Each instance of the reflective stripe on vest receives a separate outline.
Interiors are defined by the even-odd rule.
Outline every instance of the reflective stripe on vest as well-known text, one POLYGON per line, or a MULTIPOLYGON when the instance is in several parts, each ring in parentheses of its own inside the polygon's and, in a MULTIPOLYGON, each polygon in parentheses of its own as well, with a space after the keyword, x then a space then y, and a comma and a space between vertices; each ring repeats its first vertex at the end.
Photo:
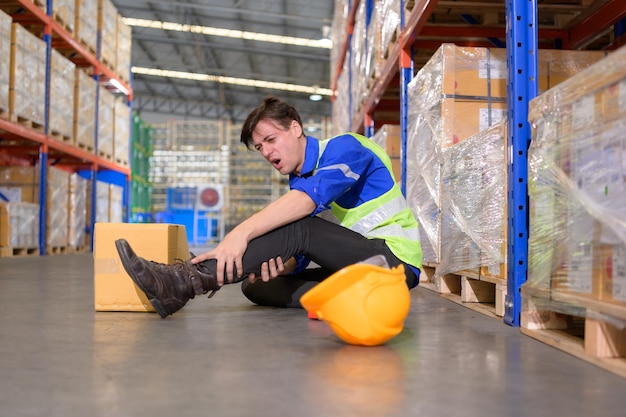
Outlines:
MULTIPOLYGON (((421 269, 422 254, 418 224, 399 187, 394 180, 394 185, 383 195, 363 203, 353 208, 344 208, 335 203, 331 203, 331 212, 341 225, 359 233, 368 238, 375 238, 384 239, 391 250, 402 261, 417 267, 421 269)), ((384 150, 368 138, 355 134, 351 135, 380 158, 387 168, 393 178, 390 159, 384 150)), ((338 164, 333 166, 323 167, 319 169, 339 169, 347 176, 358 179, 358 174, 354 173, 346 164, 338 164)), ((319 148, 319 158, 321 158, 329 140, 320 141, 319 148)))

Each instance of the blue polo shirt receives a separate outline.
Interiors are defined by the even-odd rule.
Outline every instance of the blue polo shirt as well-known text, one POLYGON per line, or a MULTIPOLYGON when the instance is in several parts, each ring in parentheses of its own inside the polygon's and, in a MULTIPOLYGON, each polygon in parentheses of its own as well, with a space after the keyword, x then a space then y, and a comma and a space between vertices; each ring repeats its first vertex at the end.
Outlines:
POLYGON ((321 156, 320 151, 319 141, 311 136, 307 138, 303 167, 300 175, 290 174, 289 180, 290 188, 304 192, 315 202, 317 207, 312 216, 330 208, 330 204, 334 202, 347 209, 354 208, 365 202, 378 197, 390 190, 395 184, 394 178, 381 160, 372 151, 365 147, 353 136, 349 134, 344 134, 328 140, 321 156))
MULTIPOLYGON (((330 208, 330 204, 334 202, 346 209, 356 208, 361 204, 381 196, 390 190, 396 184, 392 174, 381 159, 371 150, 364 146, 352 134, 343 134, 321 142, 315 138, 307 136, 303 166, 300 175, 290 174, 289 179, 290 188, 304 192, 315 202, 316 208, 310 216, 314 216, 330 208)), ((413 271, 419 279, 420 272, 419 268, 407 264, 413 271)), ((299 265, 306 267, 306 263, 299 261, 299 265)))

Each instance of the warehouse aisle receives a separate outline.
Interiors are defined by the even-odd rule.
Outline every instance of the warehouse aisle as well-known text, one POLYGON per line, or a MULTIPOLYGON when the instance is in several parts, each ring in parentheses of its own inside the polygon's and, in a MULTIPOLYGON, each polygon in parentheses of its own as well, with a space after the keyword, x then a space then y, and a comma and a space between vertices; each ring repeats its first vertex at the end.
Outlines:
POLYGON ((525 416, 623 416, 626 408, 626 380, 522 335, 519 330, 453 303, 423 288, 412 291, 412 309, 403 332, 385 346, 369 348, 344 345, 323 322, 308 320, 303 310, 254 307, 241 295, 239 285, 226 286, 211 299, 195 298, 184 310, 162 321, 156 314, 134 313, 97 313, 93 311, 93 254, 0 259, 0 347, 2 386, 0 390, 0 416, 198 416, 525 416))

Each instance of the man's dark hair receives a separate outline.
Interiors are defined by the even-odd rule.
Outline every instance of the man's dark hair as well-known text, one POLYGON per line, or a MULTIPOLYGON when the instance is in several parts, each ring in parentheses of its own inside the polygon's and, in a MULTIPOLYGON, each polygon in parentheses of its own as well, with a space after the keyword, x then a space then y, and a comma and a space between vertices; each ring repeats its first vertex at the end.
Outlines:
POLYGON ((245 144, 249 150, 252 143, 252 134, 258 123, 263 120, 270 119, 277 123, 286 130, 291 126, 292 121, 297 121, 300 126, 303 127, 300 115, 294 107, 274 96, 267 96, 247 117, 242 127, 240 142, 245 144))

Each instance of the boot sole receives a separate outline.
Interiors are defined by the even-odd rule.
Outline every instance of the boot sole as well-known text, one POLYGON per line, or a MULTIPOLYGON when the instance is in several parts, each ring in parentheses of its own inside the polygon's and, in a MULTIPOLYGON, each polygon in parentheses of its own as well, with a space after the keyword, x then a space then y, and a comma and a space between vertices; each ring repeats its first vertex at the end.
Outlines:
POLYGON ((115 243, 117 251, 123 266, 126 272, 132 280, 146 296, 148 300, 152 306, 160 316, 162 318, 166 318, 169 314, 165 307, 159 299, 153 298, 149 295, 150 291, 146 288, 137 280, 136 280, 131 272, 134 272, 123 255, 121 254, 124 253, 121 240, 116 240, 115 243))

